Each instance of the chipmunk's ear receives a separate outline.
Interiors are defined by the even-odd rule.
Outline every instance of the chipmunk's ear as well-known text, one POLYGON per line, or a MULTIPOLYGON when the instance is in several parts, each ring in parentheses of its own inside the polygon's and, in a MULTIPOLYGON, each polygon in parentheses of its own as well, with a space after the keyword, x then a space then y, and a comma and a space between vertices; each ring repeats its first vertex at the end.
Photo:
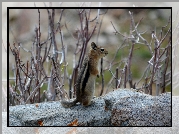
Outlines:
POLYGON ((93 41, 91 44, 91 48, 95 50, 96 50, 97 46, 93 41))

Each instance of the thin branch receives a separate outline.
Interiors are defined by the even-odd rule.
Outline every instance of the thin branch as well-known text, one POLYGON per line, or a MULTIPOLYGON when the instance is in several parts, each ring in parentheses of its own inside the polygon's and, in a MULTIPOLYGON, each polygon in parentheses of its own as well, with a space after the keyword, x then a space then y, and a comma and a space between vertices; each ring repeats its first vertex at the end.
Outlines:
POLYGON ((101 74, 100 72, 102 79, 102 88, 100 93, 100 97, 103 93, 104 89, 104 80, 103 67, 103 58, 101 58, 101 72, 100 70, 101 74))
POLYGON ((44 81, 45 81, 47 77, 44 77, 41 81, 36 87, 31 94, 27 99, 25 103, 26 105, 28 102, 33 96, 36 92, 41 86, 44 81))
POLYGON ((114 33, 116 34, 117 33, 123 36, 123 37, 127 37, 121 33, 117 30, 112 22, 113 21, 110 21, 115 31, 114 33))

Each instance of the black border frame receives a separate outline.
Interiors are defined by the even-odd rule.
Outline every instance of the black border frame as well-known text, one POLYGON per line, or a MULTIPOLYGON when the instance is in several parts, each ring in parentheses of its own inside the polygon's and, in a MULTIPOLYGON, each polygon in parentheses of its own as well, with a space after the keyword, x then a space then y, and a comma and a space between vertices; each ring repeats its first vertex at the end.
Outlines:
MULTIPOLYGON (((7 51, 7 65, 8 63, 7 67, 9 68, 9 10, 12 9, 99 9, 99 7, 7 7, 7 48, 8 46, 7 51)), ((171 39, 172 37, 172 7, 100 7, 100 9, 171 9, 171 39)), ((7 127, 68 127, 70 126, 9 126, 9 91, 8 86, 7 89, 7 127)), ((171 126, 126 126, 129 127, 172 127, 172 75, 173 77, 172 73, 172 69, 171 72, 171 126)), ((9 69, 7 69, 7 86, 9 85, 9 69)), ((92 127, 105 127, 103 126, 89 126, 92 127)), ((172 58, 172 49, 171 50, 171 60, 172 58)), ((85 126, 77 126, 80 127, 87 127, 85 126)), ((107 126, 110 127, 117 127, 115 126, 107 126)), ((171 70, 172 68, 172 62, 171 64, 171 70)), ((172 43, 172 38, 171 40, 171 45, 172 43)), ((76 126, 72 126, 70 127, 75 127, 76 126)), ((122 126, 117 126, 120 127, 124 127, 122 126)), ((172 47, 172 45, 170 46, 172 47)))

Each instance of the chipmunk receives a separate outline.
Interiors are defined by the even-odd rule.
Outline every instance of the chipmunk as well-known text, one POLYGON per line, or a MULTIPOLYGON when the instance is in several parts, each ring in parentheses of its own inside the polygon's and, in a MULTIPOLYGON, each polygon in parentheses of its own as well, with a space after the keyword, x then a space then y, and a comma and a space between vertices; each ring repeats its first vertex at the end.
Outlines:
POLYGON ((99 59, 107 55, 108 53, 108 51, 103 48, 98 46, 93 42, 91 44, 91 48, 88 54, 85 58, 81 69, 78 76, 76 84, 76 98, 75 100, 70 102, 71 101, 62 100, 61 102, 62 106, 66 108, 74 106, 78 102, 80 102, 83 106, 87 106, 91 104, 91 101, 93 97, 95 88, 95 81, 96 77, 99 77, 98 64, 99 59))

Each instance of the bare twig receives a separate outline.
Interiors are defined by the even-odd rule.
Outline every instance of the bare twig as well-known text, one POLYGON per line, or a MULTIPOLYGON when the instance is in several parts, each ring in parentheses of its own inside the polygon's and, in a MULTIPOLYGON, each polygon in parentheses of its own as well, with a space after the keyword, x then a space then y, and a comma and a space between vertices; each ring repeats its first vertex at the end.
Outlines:
POLYGON ((133 87, 132 80, 132 76, 131 67, 131 63, 132 55, 134 48, 134 44, 133 42, 129 53, 128 62, 127 69, 128 67, 128 79, 130 87, 131 89, 133 87))
POLYGON ((117 89, 119 84, 118 81, 118 68, 116 68, 116 89, 117 89))
POLYGON ((121 35, 124 37, 127 37, 121 33, 117 30, 111 20, 111 23, 115 31, 114 33, 116 34, 120 34, 121 35))
POLYGON ((103 93, 104 89, 104 80, 103 67, 103 58, 101 58, 101 69, 100 73, 102 78, 102 88, 100 93, 100 97, 103 93))
POLYGON ((36 87, 31 94, 27 99, 25 103, 26 104, 27 104, 29 100, 33 97, 37 90, 41 87, 42 83, 46 80, 46 77, 44 77, 41 81, 40 83, 39 81, 39 83, 36 87))

